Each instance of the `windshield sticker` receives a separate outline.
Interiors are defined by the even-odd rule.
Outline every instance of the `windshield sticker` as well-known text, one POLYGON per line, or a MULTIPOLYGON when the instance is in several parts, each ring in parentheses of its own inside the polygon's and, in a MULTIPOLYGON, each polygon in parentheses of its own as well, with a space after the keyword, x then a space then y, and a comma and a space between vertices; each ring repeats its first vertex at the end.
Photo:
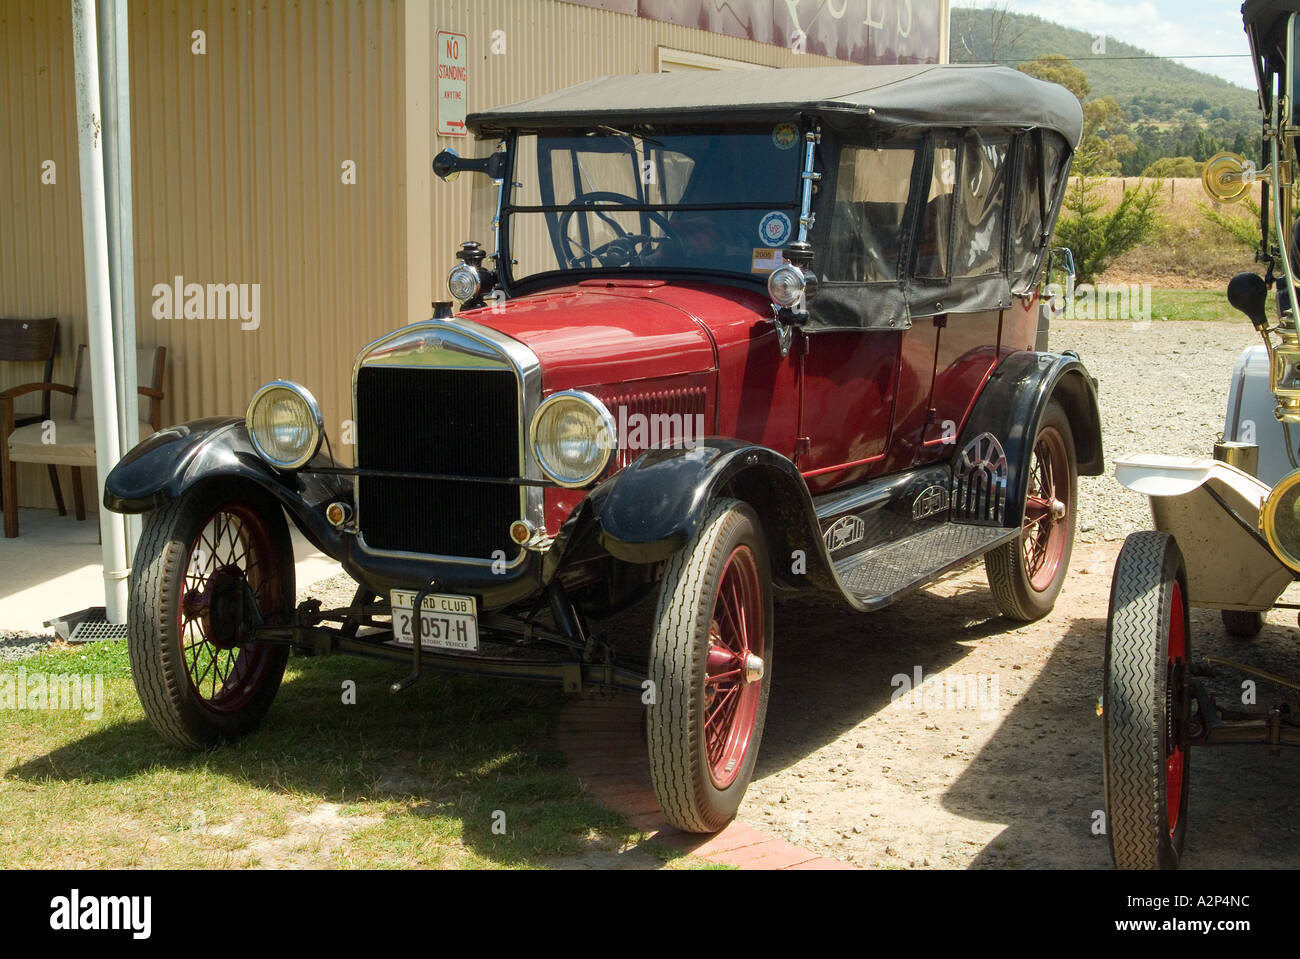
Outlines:
POLYGON ((765 247, 753 248, 751 273, 770 273, 783 264, 783 254, 781 250, 765 247))
POLYGON ((792 148, 798 143, 799 133, 797 125, 790 122, 777 124, 772 133, 772 141, 776 148, 784 151, 792 148))
POLYGON ((777 211, 772 211, 764 215, 759 226, 760 239, 769 247, 780 247, 790 238, 792 226, 790 217, 784 213, 777 211))

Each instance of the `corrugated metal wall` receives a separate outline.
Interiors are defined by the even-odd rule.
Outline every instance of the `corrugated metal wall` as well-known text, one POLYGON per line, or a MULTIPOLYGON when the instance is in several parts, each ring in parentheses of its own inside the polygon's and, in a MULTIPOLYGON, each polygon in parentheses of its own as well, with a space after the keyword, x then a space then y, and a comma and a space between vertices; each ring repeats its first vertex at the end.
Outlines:
MULTIPOLYGON (((169 351, 165 422, 242 411, 255 386, 274 377, 294 378, 309 386, 321 402, 338 453, 342 422, 350 416, 350 369, 355 352, 368 340, 405 321, 408 312, 404 6, 401 0, 299 0, 295 2, 131 0, 130 23, 138 336, 141 346, 163 344, 169 351), (258 327, 244 331, 239 317, 184 318, 183 304, 172 304, 175 319, 154 319, 156 285, 172 286, 177 276, 197 285, 258 284, 258 327), (343 183, 344 163, 355 163, 355 184, 343 183)), ((0 0, 0 123, 7 141, 0 148, 0 316, 58 316, 63 324, 59 378, 69 383, 76 344, 86 339, 70 14, 67 0, 0 0), (42 162, 55 162, 56 183, 41 185, 42 162)), ((435 62, 434 38, 439 29, 468 34, 470 110, 521 99, 604 74, 655 71, 660 46, 774 66, 833 63, 768 45, 548 0, 433 0, 429 15, 428 57, 435 62)), ((453 185, 433 182, 429 273, 428 300, 441 299, 456 245, 468 237, 470 176, 453 185)), ((52 506, 42 469, 20 466, 20 503, 52 506)), ((35 378, 32 367, 0 370, 0 388, 35 378)), ((436 136, 429 115, 429 156, 461 140, 436 136)))
MULTIPOLYGON (((131 77, 138 335, 140 345, 162 344, 169 349, 164 422, 242 411, 253 389, 270 378, 288 377, 310 385, 325 408, 335 441, 350 407, 348 373, 357 347, 401 321, 406 288, 402 6, 397 0, 306 0, 270 3, 134 0, 130 6, 131 77), (172 304, 171 319, 155 319, 156 285, 173 286, 179 276, 187 284, 244 284, 249 307, 257 286, 256 321, 215 315, 186 319, 183 304, 172 304), (344 183, 344 163, 355 164, 355 184, 344 183)), ((67 1, 5 0, 0 5, 0 115, 8 142, 0 152, 0 316, 60 316, 63 343, 59 377, 70 383, 75 346, 86 338, 70 12, 67 1), (57 184, 39 186, 41 161, 56 162, 57 184)), ((20 503, 52 505, 42 469, 20 466, 20 503)), ((0 387, 35 378, 36 367, 0 370, 0 387)))
MULTIPOLYGON (((63 382, 70 382, 76 342, 84 340, 85 290, 81 230, 70 5, 32 0, 0 2, 0 126, 6 140, 0 147, 0 316, 26 318, 59 317, 63 382)), ((53 505, 43 469, 19 466, 22 504, 53 505)), ((41 364, 0 364, 0 389, 41 378, 41 364)), ((20 405, 20 410, 38 411, 39 403, 33 396, 20 405)), ((55 413, 66 408, 68 404, 56 401, 55 413)))

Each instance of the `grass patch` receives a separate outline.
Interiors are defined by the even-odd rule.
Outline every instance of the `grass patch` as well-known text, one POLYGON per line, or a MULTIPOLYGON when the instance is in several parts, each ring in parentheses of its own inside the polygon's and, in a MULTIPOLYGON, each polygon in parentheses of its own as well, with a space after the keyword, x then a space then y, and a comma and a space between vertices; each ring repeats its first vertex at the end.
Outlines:
MULTIPOLYGON (((1153 288, 1150 293, 1150 318, 1155 321, 1244 321, 1244 317, 1227 302, 1226 291, 1209 290, 1153 288)), ((1097 320, 1130 323, 1140 322, 1146 306, 1145 294, 1134 291, 1131 301, 1127 292, 1123 294, 1115 292, 1102 296, 1108 284, 1101 284, 1085 298, 1081 295, 1075 299, 1072 308, 1061 318, 1065 320, 1097 320)))
POLYGON ((0 868, 40 867, 71 868, 309 866, 371 868, 533 868, 569 855, 608 855, 634 848, 675 868, 694 868, 694 860, 655 850, 620 816, 586 796, 554 746, 553 727, 564 698, 559 690, 432 674, 398 697, 387 693, 387 685, 404 666, 346 657, 291 660, 280 694, 261 730, 236 744, 196 755, 166 744, 147 722, 137 700, 123 643, 101 643, 46 652, 0 670, 103 675, 103 718, 89 721, 80 711, 0 710, 0 868), (355 681, 357 705, 343 705, 342 684, 355 681))
POLYGON ((1222 320, 1244 320, 1243 316, 1227 302, 1225 281, 1225 291, 1156 289, 1152 290, 1152 319, 1177 321, 1186 320, 1217 321, 1222 320))

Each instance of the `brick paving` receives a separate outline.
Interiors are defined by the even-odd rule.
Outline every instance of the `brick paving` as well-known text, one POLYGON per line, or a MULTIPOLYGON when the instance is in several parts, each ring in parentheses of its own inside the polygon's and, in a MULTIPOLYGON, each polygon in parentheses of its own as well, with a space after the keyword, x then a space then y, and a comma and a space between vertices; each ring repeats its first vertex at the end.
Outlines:
POLYGON ((669 824, 660 812, 651 784, 643 734, 642 707, 638 697, 627 694, 600 698, 574 698, 561 713, 557 729, 558 745, 589 794, 605 805, 624 814, 635 827, 692 857, 749 870, 802 870, 851 869, 855 867, 772 836, 737 820, 719 833, 706 835, 682 832, 669 824))

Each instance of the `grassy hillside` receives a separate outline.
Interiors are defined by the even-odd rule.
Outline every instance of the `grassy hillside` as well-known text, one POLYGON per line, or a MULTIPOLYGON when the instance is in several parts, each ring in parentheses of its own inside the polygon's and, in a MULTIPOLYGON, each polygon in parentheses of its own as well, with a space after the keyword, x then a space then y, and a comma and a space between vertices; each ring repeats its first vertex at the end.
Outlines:
MULTIPOLYGON (((988 62, 994 59, 1012 66, 1048 52, 1071 57, 1088 76, 1094 96, 1111 96, 1124 106, 1137 102, 1166 102, 1174 109, 1191 110, 1198 101, 1207 101, 1215 108, 1226 107, 1235 115, 1253 118, 1257 108, 1256 91, 1244 89, 1218 77, 1169 60, 1122 60, 1105 58, 1153 56, 1149 51, 1107 37, 1104 58, 1092 55, 1093 38, 1084 31, 1067 28, 1033 15, 1009 13, 998 14, 988 9, 954 8, 951 12, 951 59, 955 62, 988 62), (994 33, 999 30, 999 15, 1007 19, 995 44, 994 33)), ((1240 53, 1248 53, 1244 32, 1240 39, 1240 53)))
MULTIPOLYGON (((1091 89, 1089 98, 1111 97, 1122 107, 1132 128, 1127 132, 1142 148, 1125 163, 1124 174, 1135 175, 1160 156, 1189 155, 1202 162, 1219 149, 1253 152, 1258 135, 1257 94, 1222 79, 1166 59, 1117 59, 1152 56, 1147 50, 1106 37, 1104 55, 1093 54, 1094 38, 1084 31, 1067 28, 1033 15, 1002 12, 985 8, 954 8, 951 12, 951 59, 955 62, 998 62, 1012 67, 1046 53, 1068 56, 1087 76, 1091 89)), ((1238 45, 1242 53, 1249 51, 1243 34, 1238 45)))

